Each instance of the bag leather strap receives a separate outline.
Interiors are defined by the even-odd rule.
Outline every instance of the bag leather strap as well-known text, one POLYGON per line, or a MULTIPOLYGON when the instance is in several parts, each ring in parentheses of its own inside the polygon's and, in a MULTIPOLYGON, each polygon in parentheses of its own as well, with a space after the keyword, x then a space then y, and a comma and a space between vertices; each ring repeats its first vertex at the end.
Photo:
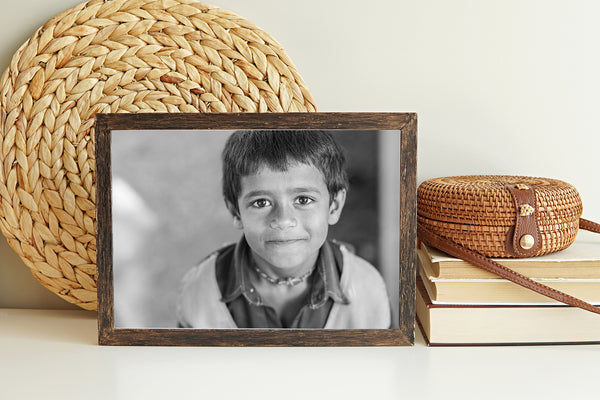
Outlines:
POLYGON ((579 224, 579 228, 593 232, 598 233, 600 233, 600 224, 581 218, 580 217, 579 224))
MULTIPOLYGON (((462 246, 452 241, 433 232, 418 222, 417 227, 418 238, 427 245, 443 251, 455 257, 460 258, 476 266, 510 281, 548 297, 563 303, 580 308, 595 313, 600 314, 600 307, 592 305, 582 300, 537 282, 502 265, 495 261, 462 246)), ((580 219, 580 228, 594 232, 600 233, 600 224, 595 223, 584 219, 580 219)))

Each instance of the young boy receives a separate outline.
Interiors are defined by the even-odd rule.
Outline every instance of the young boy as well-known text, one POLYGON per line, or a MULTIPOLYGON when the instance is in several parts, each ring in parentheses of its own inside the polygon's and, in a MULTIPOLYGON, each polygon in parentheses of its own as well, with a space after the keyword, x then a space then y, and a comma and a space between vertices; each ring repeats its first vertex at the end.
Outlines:
POLYGON ((348 185, 342 152, 328 132, 300 130, 296 131, 236 131, 228 139, 222 154, 223 170, 223 192, 226 205, 232 215, 234 226, 244 232, 239 242, 217 250, 185 275, 178 305, 179 326, 186 328, 254 328, 383 329, 391 327, 390 307, 384 282, 377 270, 365 260, 353 254, 343 245, 327 240, 328 228, 339 220, 345 202, 348 185))

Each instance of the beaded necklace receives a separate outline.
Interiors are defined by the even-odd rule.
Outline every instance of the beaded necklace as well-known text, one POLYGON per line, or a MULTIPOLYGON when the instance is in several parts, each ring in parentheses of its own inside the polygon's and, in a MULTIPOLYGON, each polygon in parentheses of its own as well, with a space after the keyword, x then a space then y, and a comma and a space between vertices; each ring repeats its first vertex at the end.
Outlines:
POLYGON ((298 277, 276 278, 271 277, 259 268, 258 266, 254 265, 255 270, 263 279, 267 280, 270 284, 280 285, 295 286, 303 282, 311 275, 314 270, 314 267, 306 273, 298 277))

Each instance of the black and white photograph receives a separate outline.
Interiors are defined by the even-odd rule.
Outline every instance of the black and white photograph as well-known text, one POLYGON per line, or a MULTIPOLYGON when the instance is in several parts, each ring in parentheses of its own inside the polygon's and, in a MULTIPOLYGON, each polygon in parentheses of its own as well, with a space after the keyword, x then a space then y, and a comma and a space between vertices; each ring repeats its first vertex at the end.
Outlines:
POLYGON ((400 256, 401 133, 397 129, 294 129, 274 127, 267 129, 113 129, 110 133, 110 217, 112 306, 113 328, 117 330, 189 330, 374 330, 399 330, 400 256))

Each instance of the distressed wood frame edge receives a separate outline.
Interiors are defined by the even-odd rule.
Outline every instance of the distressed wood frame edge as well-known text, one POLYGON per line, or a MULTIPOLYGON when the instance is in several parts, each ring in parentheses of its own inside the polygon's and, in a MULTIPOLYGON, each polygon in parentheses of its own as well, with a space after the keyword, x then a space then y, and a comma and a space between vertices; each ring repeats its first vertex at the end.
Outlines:
POLYGON ((95 123, 98 242, 98 345, 223 346, 393 346, 414 344, 415 316, 416 237, 416 205, 417 113, 227 113, 181 114, 142 113, 138 114, 97 114, 95 123), (234 330, 216 329, 114 329, 112 258, 107 250, 112 249, 111 191, 111 130, 158 130, 162 129, 192 130, 211 129, 343 129, 366 130, 399 130, 401 135, 400 154, 400 206, 399 325, 398 329, 324 330, 282 329, 238 329, 234 330))

